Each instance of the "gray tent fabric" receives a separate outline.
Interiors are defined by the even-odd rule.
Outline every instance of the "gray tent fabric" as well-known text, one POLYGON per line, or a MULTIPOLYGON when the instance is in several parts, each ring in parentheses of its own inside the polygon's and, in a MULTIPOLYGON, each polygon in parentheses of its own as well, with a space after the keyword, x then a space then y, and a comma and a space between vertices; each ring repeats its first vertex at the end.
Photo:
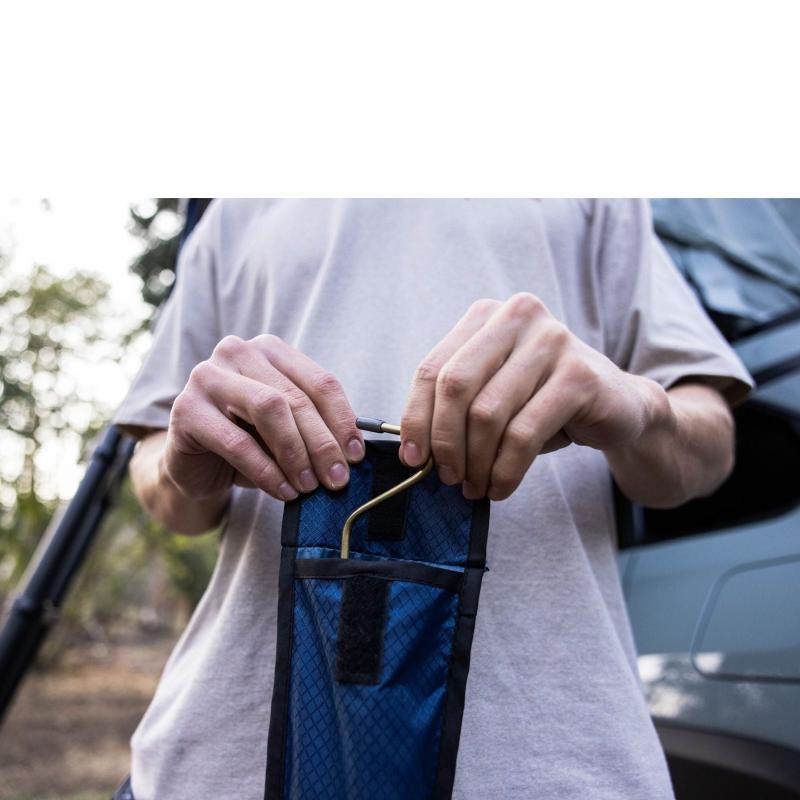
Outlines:
POLYGON ((749 199, 659 199, 651 201, 655 228, 671 257, 693 287, 718 326, 729 339, 735 339, 755 327, 800 309, 800 200, 788 199, 771 200, 749 199))

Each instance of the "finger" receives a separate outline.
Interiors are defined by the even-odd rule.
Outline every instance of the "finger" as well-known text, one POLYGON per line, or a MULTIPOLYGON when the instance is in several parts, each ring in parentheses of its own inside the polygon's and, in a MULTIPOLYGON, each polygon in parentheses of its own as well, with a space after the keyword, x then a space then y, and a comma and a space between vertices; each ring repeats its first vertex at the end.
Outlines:
POLYGON ((317 485, 306 444, 297 426, 287 397, 276 387, 239 373, 222 368, 213 363, 207 362, 192 374, 196 382, 204 391, 207 397, 227 416, 233 414, 252 426, 268 448, 271 455, 297 491, 304 492, 312 491, 317 485))
POLYGON ((203 411, 198 412, 197 423, 191 434, 201 446, 224 459, 248 481, 277 499, 289 502, 297 497, 297 493, 274 460, 268 456, 249 434, 230 420, 219 409, 208 404, 203 411))
POLYGON ((456 351, 464 344, 484 325, 486 320, 500 305, 499 301, 481 300, 473 304, 451 331, 426 357, 416 369, 405 407, 401 419, 401 458, 408 466, 417 466, 426 461, 430 454, 431 425, 433 416, 437 381, 442 368, 456 351))
POLYGON ((246 376, 275 389, 285 398, 293 416, 293 422, 303 441, 312 466, 309 474, 302 472, 299 477, 303 491, 311 491, 318 485, 318 481, 333 490, 342 488, 349 480, 348 460, 335 437, 309 397, 285 375, 280 372, 261 352, 252 350, 238 360, 237 368, 246 376))
POLYGON ((497 457, 492 468, 488 495, 491 500, 505 500, 517 487, 535 459, 547 445, 556 443, 560 432, 576 414, 581 404, 578 393, 571 391, 565 382, 554 378, 546 382, 510 422, 504 432, 497 457))
POLYGON ((466 476, 463 489, 466 498, 475 499, 485 496, 488 490, 489 479, 503 433, 509 421, 518 413, 551 373, 553 358, 556 348, 548 328, 543 328, 539 336, 534 330, 511 353, 503 365, 488 381, 473 400, 467 413, 466 476))
MULTIPOLYGON (((522 328, 521 321, 508 313, 508 307, 505 303, 486 322, 447 362, 440 373, 437 385, 431 432, 432 451, 437 464, 448 466, 452 476, 451 484, 466 479, 466 459, 468 434, 468 412, 475 398, 511 355, 518 344, 522 328)), ((491 424, 504 429, 509 419, 507 415, 493 420, 491 424)), ((474 495, 473 487, 467 487, 468 493, 474 495)))
POLYGON ((271 364, 302 390, 312 402, 326 426, 333 435, 346 459, 355 462, 362 459, 365 451, 362 434, 355 424, 356 416, 338 380, 309 357, 290 346, 277 337, 266 335, 255 340, 271 364))

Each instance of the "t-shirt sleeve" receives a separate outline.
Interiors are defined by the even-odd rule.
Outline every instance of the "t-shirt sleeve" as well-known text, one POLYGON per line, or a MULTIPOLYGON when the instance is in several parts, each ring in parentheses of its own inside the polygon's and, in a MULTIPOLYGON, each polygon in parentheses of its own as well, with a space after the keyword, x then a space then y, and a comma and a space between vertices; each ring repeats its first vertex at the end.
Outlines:
POLYGON ((125 399, 112 420, 119 429, 139 439, 152 429, 167 429, 173 401, 185 385, 194 366, 208 358, 221 337, 217 298, 216 263, 213 235, 215 210, 212 204, 181 250, 178 261, 176 282, 156 324, 151 348, 125 399))
POLYGON ((598 237, 600 282, 607 321, 607 353, 619 366, 629 372, 651 378, 666 388, 687 380, 710 384, 719 390, 732 405, 741 402, 753 386, 753 381, 743 364, 708 317, 696 296, 672 262, 654 232, 648 201, 606 201, 598 211, 593 226, 599 225, 598 237))

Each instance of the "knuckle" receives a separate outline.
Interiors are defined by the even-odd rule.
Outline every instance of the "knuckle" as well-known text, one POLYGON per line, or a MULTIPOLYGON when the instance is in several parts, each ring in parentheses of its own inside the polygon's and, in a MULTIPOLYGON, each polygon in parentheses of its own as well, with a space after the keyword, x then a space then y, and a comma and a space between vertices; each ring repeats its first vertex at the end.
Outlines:
POLYGON ((311 384, 314 393, 323 396, 330 396, 341 392, 341 386, 338 380, 329 372, 321 370, 312 377, 311 384))
POLYGON ((277 488, 279 475, 273 464, 266 459, 259 467, 255 476, 255 483, 260 486, 269 488, 271 492, 277 488))
POLYGON ((318 442, 312 448, 313 454, 320 462, 331 462, 341 459, 341 451, 336 441, 330 437, 326 437, 318 442))
POLYGON ((400 423, 401 430, 406 437, 409 437, 412 433, 417 434, 423 427, 423 421, 420 415, 413 411, 407 411, 402 415, 400 423))
POLYGON ((444 397, 451 398, 457 398, 462 396, 468 387, 468 376, 460 367, 448 364, 441 370, 437 379, 437 389, 444 397))
POLYGON ((472 303, 469 309, 468 313, 473 316, 483 316, 496 310, 502 303, 498 300, 486 298, 480 298, 472 303))
POLYGON ((330 429, 334 436, 340 441, 345 441, 351 438, 360 436, 356 423, 356 418, 354 414, 348 412, 339 414, 334 414, 331 421, 330 429))
POLYGON ((227 335, 217 344, 214 350, 214 355, 226 359, 234 358, 242 352, 246 345, 244 341, 239 337, 235 335, 227 335))
POLYGON ((506 307, 509 314, 514 318, 529 320, 546 310, 542 301, 534 294, 527 292, 520 292, 511 296, 506 303, 506 307))
POLYGON ((594 385, 597 376, 595 372, 585 360, 577 356, 572 356, 566 360, 563 366, 563 372, 564 380, 570 385, 576 388, 586 389, 594 385))
POLYGON ((208 387, 216 370, 214 366, 208 361, 201 361, 191 370, 188 383, 189 385, 204 388, 208 387))
POLYGON ((475 401, 471 406, 468 413, 468 423, 482 428, 492 427, 498 418, 500 407, 500 403, 494 399, 488 398, 482 398, 475 401))
POLYGON ((308 460, 305 445, 295 437, 282 443, 280 450, 280 460, 286 463, 300 467, 305 466, 308 460))
POLYGON ((431 450, 437 464, 449 466, 457 472, 459 471, 458 456, 456 449, 453 444, 449 439, 442 439, 434 436, 431 441, 431 450))
POLYGON ((526 450, 535 439, 535 430, 528 423, 514 422, 507 428, 505 436, 505 445, 517 452, 526 450))
POLYGON ((279 345, 283 344, 283 340, 279 337, 273 334, 268 333, 266 334, 260 334, 249 341, 260 349, 267 352, 274 351, 279 345))
POLYGON ((190 396, 186 389, 175 398, 170 413, 170 427, 183 427, 185 420, 192 418, 191 407, 193 404, 190 396))
POLYGON ((426 358, 417 366, 414 377, 415 383, 427 384, 431 384, 435 383, 438 377, 440 368, 438 364, 432 359, 426 358))
POLYGON ((299 387, 291 386, 284 390, 284 396, 289 406, 293 412, 297 412, 306 409, 310 403, 308 396, 299 387))
POLYGON ((275 415, 285 410, 288 404, 286 398, 279 392, 266 388, 261 390, 252 397, 250 402, 253 411, 256 415, 264 417, 275 415))
POLYGON ((545 335, 547 340, 548 346, 554 349, 562 349, 570 343, 571 339, 571 334, 568 328, 562 323, 554 319, 548 327, 545 335))
POLYGON ((239 428, 235 428, 227 430, 221 434, 221 444, 225 452, 230 455, 236 457, 241 456, 248 450, 250 442, 250 437, 245 431, 239 428))

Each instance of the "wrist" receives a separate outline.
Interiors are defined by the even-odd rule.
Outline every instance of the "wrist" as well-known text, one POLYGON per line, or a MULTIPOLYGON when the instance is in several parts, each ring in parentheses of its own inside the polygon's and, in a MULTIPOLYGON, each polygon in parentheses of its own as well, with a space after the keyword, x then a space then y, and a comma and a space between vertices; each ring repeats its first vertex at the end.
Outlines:
POLYGON ((176 495, 183 500, 202 505, 212 506, 226 500, 230 492, 230 486, 222 489, 208 493, 199 494, 188 491, 177 481, 171 475, 167 462, 165 449, 160 455, 157 462, 157 483, 161 490, 172 495, 176 495))
POLYGON ((166 461, 166 449, 159 454, 156 466, 157 470, 157 482, 160 487, 165 490, 172 493, 176 493, 188 499, 191 499, 181 488, 179 484, 172 478, 169 472, 166 461))
POLYGON ((638 382, 645 410, 643 430, 640 439, 645 441, 650 440, 654 436, 660 437, 665 435, 671 437, 677 429, 677 421, 676 414, 667 392, 661 385, 651 379, 640 376, 632 376, 638 382))
POLYGON ((625 462, 638 458, 639 454, 646 452, 652 453, 661 448, 664 443, 669 441, 677 429, 677 421, 674 410, 667 393, 662 386, 651 379, 635 375, 627 374, 629 389, 634 398, 633 408, 639 411, 627 412, 637 421, 628 427, 628 434, 621 440, 603 450, 610 462, 625 462))
POLYGON ((169 530, 190 535, 204 533, 219 525, 227 511, 230 498, 230 487, 198 497, 186 492, 170 474, 164 452, 158 459, 156 466, 157 472, 157 490, 154 494, 151 511, 169 530))

